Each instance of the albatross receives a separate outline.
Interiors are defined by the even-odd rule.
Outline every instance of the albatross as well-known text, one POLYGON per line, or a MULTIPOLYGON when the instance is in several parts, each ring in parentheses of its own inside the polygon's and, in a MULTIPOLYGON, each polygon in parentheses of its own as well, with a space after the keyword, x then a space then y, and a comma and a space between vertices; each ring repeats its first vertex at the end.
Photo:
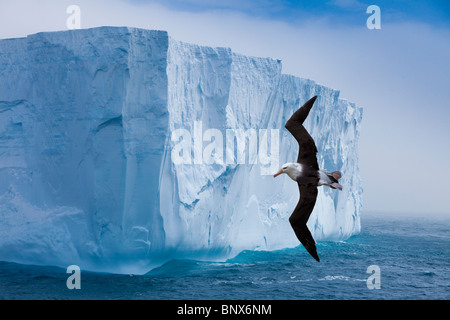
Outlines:
POLYGON ((300 193, 300 198, 297 205, 290 217, 289 221, 297 237, 302 244, 313 258, 320 262, 314 240, 306 224, 315 205, 318 192, 318 186, 325 185, 338 190, 343 190, 338 181, 342 176, 340 171, 328 172, 319 168, 317 160, 317 149, 314 141, 303 125, 304 120, 306 119, 317 97, 318 96, 314 96, 292 115, 290 119, 286 122, 285 127, 293 136, 297 140, 299 147, 297 162, 284 164, 278 172, 274 174, 274 178, 281 174, 285 173, 293 180, 297 182, 300 193))

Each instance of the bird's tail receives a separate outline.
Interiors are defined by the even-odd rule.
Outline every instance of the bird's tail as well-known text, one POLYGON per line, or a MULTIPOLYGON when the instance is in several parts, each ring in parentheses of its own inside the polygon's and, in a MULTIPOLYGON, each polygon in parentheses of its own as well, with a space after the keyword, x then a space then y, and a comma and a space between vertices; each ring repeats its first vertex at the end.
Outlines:
POLYGON ((341 172, 339 171, 335 171, 330 174, 335 180, 339 180, 342 176, 341 172))
POLYGON ((328 173, 328 175, 331 179, 333 181, 329 186, 334 189, 338 189, 338 190, 342 191, 343 188, 342 185, 339 184, 338 181, 342 176, 341 172, 339 171, 335 171, 331 173, 328 173))
POLYGON ((341 192, 343 189, 342 185, 339 184, 339 183, 333 183, 329 185, 331 188, 340 190, 341 192))

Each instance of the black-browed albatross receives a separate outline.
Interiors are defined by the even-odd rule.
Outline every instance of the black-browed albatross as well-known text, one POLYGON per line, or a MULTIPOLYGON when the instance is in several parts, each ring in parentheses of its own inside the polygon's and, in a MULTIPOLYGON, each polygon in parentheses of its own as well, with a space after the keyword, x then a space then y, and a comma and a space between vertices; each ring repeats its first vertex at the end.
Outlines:
POLYGON ((317 149, 313 139, 304 127, 303 123, 318 96, 314 96, 292 115, 290 119, 286 122, 285 127, 294 137, 297 141, 299 146, 298 158, 296 163, 286 163, 282 167, 274 176, 275 177, 283 173, 285 173, 299 185, 300 197, 298 203, 290 217, 289 221, 298 239, 306 249, 316 260, 320 262, 313 237, 308 229, 306 224, 315 205, 318 192, 317 186, 326 185, 334 189, 342 190, 342 186, 337 182, 341 177, 341 173, 337 171, 329 173, 324 170, 319 169, 317 158, 317 149))

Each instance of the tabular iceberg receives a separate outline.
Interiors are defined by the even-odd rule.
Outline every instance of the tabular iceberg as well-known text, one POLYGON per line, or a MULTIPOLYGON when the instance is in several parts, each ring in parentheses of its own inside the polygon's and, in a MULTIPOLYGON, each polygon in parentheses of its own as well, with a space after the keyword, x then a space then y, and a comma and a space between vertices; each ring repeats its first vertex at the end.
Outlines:
POLYGON ((297 186, 289 179, 275 179, 271 176, 281 164, 297 159, 297 143, 283 126, 292 113, 314 94, 318 99, 305 124, 317 144, 319 166, 324 169, 343 171, 343 192, 320 187, 317 204, 307 224, 316 240, 341 240, 359 232, 362 189, 358 166, 358 142, 362 109, 339 97, 339 92, 298 77, 282 74, 280 60, 243 56, 225 48, 213 48, 179 42, 168 36, 167 32, 123 27, 103 27, 91 29, 40 33, 23 38, 0 40, 0 260, 63 266, 77 264, 83 269, 140 273, 171 258, 226 259, 246 249, 272 250, 300 245, 287 220, 299 198, 297 186), (180 154, 173 151, 182 143, 189 148, 180 154), (182 138, 173 135, 181 130, 189 135, 182 138), (245 154, 238 148, 245 145, 245 154), (179 155, 186 161, 177 161, 179 155))

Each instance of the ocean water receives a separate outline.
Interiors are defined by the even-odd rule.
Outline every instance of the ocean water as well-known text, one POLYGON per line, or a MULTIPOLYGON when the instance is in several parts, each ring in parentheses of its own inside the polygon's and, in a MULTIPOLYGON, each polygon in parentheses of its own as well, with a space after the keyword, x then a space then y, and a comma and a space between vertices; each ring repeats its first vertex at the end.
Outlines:
POLYGON ((24 265, 8 262, 0 262, 0 299, 152 299, 187 300, 196 299, 219 300, 254 299, 258 300, 327 299, 389 299, 435 299, 446 300, 450 298, 450 217, 403 217, 384 215, 362 214, 362 232, 343 242, 319 241, 317 247, 321 262, 316 262, 303 247, 274 251, 246 251, 225 262, 209 262, 190 260, 172 260, 144 275, 125 275, 89 272, 81 270, 81 289, 68 290, 65 282, 69 276, 65 269, 56 267, 24 265), (379 277, 379 288, 368 289, 368 277, 370 277, 369 286, 374 283, 371 278, 379 277), (372 274, 368 266, 378 266, 379 274, 372 274))

